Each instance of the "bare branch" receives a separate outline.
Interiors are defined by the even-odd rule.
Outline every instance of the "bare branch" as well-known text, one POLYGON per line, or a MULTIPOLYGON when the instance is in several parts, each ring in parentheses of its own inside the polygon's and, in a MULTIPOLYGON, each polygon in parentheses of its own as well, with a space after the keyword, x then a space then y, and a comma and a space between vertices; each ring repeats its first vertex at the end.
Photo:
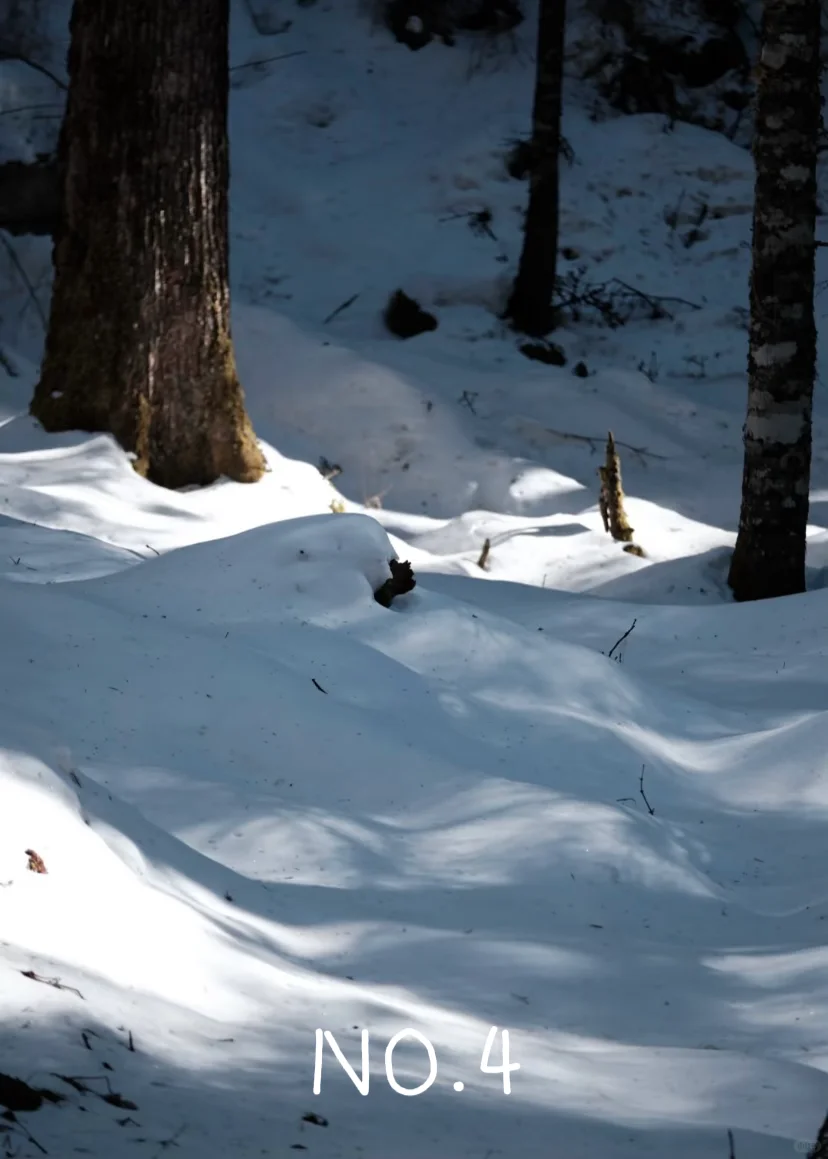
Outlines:
POLYGON ((612 647, 608 654, 608 659, 611 659, 615 651, 624 640, 630 635, 637 623, 637 619, 634 619, 631 625, 612 647))

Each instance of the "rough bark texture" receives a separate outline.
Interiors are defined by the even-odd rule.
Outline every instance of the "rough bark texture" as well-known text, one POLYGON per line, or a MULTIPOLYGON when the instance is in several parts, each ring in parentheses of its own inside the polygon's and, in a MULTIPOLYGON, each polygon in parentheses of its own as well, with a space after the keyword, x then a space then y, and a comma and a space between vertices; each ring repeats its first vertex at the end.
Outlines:
POLYGON ((749 393, 744 438, 745 453, 740 526, 728 579, 737 600, 777 597, 805 590, 805 538, 809 504, 812 399, 815 373, 816 337, 813 308, 815 247, 817 142, 820 119, 820 0, 765 0, 762 27, 762 53, 758 75, 754 151, 756 175, 750 303, 749 393))
POLYGON ((228 0, 75 0, 72 14, 68 102, 59 144, 64 186, 64 217, 54 249, 55 280, 44 362, 31 410, 48 430, 110 431, 135 456, 135 469, 162 486, 205 485, 222 475, 249 482, 260 477, 265 464, 245 411, 230 336, 228 274, 228 0))
POLYGON ((566 0, 540 0, 538 28, 536 81, 533 111, 529 200, 519 269, 505 314, 516 330, 534 337, 542 337, 554 328, 553 298, 556 286, 559 219, 559 165, 566 0))
POLYGON ((615 446, 613 434, 609 431, 606 447, 605 464, 598 469, 601 482, 599 505, 605 530, 611 534, 614 540, 626 543, 632 543, 634 531, 630 525, 625 511, 620 459, 615 446))

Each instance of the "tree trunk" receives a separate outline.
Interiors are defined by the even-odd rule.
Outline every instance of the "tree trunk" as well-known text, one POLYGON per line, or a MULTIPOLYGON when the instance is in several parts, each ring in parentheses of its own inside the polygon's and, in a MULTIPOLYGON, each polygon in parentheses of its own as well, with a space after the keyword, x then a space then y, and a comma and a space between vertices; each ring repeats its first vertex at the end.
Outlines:
POLYGON ((553 299, 556 286, 559 221, 559 158, 560 148, 566 0, 540 0, 538 26, 536 79, 533 109, 529 200, 525 223, 523 244, 518 272, 505 315, 519 332, 535 337, 541 337, 549 333, 555 326, 553 299))
POLYGON ((820 1128, 817 1138, 813 1147, 808 1154, 808 1159, 828 1159, 828 1116, 820 1128))
POLYGON ((762 24, 762 51, 758 78, 754 151, 756 174, 750 302, 749 389, 744 439, 744 467, 739 532, 728 579, 737 601, 775 597, 805 591, 805 542, 809 505, 812 400, 815 374, 816 336, 813 305, 815 244, 817 139, 820 121, 820 0, 765 0, 762 24))
POLYGON ((59 148, 64 187, 64 217, 54 249, 55 280, 43 368, 30 410, 48 431, 79 429, 111 432, 134 457, 135 470, 161 486, 205 485, 224 475, 244 482, 257 480, 266 466, 248 418, 235 366, 229 323, 228 252, 228 0, 74 0, 68 65, 70 85, 59 148))

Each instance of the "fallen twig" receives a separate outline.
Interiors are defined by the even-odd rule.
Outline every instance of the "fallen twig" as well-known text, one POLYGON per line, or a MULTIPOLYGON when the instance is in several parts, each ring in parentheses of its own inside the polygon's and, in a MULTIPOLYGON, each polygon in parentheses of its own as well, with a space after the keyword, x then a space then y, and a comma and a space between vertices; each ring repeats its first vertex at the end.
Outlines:
POLYGON ((185 1123, 174 1132, 168 1139, 159 1141, 159 1146, 161 1151, 166 1151, 167 1148, 180 1146, 177 1140, 180 1138, 187 1128, 187 1124, 185 1123))
POLYGON ((113 1091, 109 1078, 105 1075, 99 1076, 75 1076, 58 1074, 53 1072, 53 1077, 57 1078, 71 1086, 79 1093, 96 1096, 103 1101, 120 1109, 138 1110, 137 1104, 125 1098, 119 1093, 113 1091), (88 1082, 97 1082, 104 1081, 108 1091, 104 1094, 88 1086, 88 1082))
POLYGON ((52 1071, 52 1077, 56 1078, 70 1086, 79 1093, 84 1094, 88 1094, 95 1093, 82 1080, 74 1077, 60 1074, 52 1071))
POLYGON ((110 1090, 106 1095, 98 1095, 105 1102, 120 1109, 134 1110, 138 1110, 137 1104, 125 1098, 118 1093, 110 1090))
POLYGON ((619 646, 631 633, 636 625, 638 619, 634 619, 631 625, 621 637, 617 640, 608 653, 608 658, 611 659, 615 651, 619 646))
POLYGON ((486 570, 491 548, 491 540, 486 537, 480 555, 477 562, 477 566, 482 570, 486 570))
POLYGON ((457 401, 462 405, 466 405, 472 414, 476 416, 477 412, 475 408, 475 402, 479 392, 464 390, 461 394, 457 401))
POLYGON ((685 305, 695 310, 699 310, 703 307, 699 304, 674 296, 650 295, 630 285, 616 277, 611 280, 626 291, 640 298, 654 309, 658 309, 663 302, 673 302, 681 305, 685 305))
MULTIPOLYGON (((570 432, 561 431, 553 428, 543 427, 546 432, 565 441, 573 441, 582 442, 588 445, 593 453, 606 442, 605 437, 586 436, 570 432)), ((616 447, 621 447, 642 458, 647 457, 667 462, 668 456, 649 451, 646 447, 637 447, 619 440, 615 440, 616 447)))
POLYGON ((15 1116, 13 1121, 18 1130, 26 1137, 28 1141, 38 1149, 42 1154, 46 1155, 50 1154, 47 1150, 32 1134, 27 1126, 15 1116))
POLYGON ((315 678, 311 678, 312 682, 317 689, 321 692, 327 695, 327 691, 323 688, 315 678))
POLYGON ((645 765, 642 765, 639 783, 639 791, 641 796, 650 815, 654 815, 655 811, 649 802, 644 791, 643 785, 645 765))
POLYGON ((69 991, 76 994, 80 998, 85 1001, 84 997, 79 990, 63 983, 57 978, 49 978, 39 975, 33 971, 29 970, 27 971, 21 971, 21 974, 31 980, 48 985, 59 990, 69 991))
POLYGON ((265 58, 235 65, 230 67, 229 71, 232 72, 283 60, 307 54, 307 50, 296 50, 288 53, 279 55, 269 58, 265 58))
POLYGON ((324 319, 322 324, 326 325, 329 323, 348 308, 359 298, 360 294, 358 291, 341 304, 324 319))

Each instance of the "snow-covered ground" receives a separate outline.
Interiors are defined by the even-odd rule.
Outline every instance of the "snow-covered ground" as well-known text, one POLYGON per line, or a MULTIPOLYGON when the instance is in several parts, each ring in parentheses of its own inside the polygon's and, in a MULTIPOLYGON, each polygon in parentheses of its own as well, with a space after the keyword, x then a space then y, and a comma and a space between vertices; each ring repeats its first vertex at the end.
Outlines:
MULTIPOLYGON (((232 116, 234 324, 240 370, 271 469, 261 484, 170 494, 143 482, 108 437, 45 436, 26 415, 42 334, 29 294, 6 269, 0 337, 7 372, 0 385, 0 1071, 66 1098, 0 1122, 0 1154, 254 1159, 305 1151, 319 1159, 727 1158, 730 1129, 737 1159, 779 1159, 806 1150, 828 1106, 828 665, 828 520, 828 434, 818 389, 809 595, 763 605, 733 606, 723 585, 738 512, 752 172, 749 154, 724 138, 652 117, 592 121, 590 94, 573 79, 564 130, 576 157, 564 173, 562 243, 583 280, 664 297, 669 317, 653 321, 643 299, 627 325, 612 331, 588 316, 556 335, 570 361, 560 370, 525 359, 495 316, 516 261, 526 186, 505 174, 507 142, 528 127, 532 25, 494 55, 469 42, 409 54, 349 4, 287 7, 289 30, 261 38, 239 5, 232 44, 234 67, 232 116), (608 428, 619 439, 639 559, 605 536, 597 508, 597 467, 608 428), (408 1029, 429 1040, 437 1063, 433 1084, 405 1099, 386 1079, 387 1042, 408 1029), (403 344, 384 332, 378 314, 398 285, 438 314, 439 330, 403 344), (419 586, 387 611, 371 598, 394 554, 413 561, 419 586), (370 1089, 362 1096, 323 1038, 320 1092, 314 1093, 317 1031, 328 1031, 359 1073, 362 1030, 369 1031, 370 1089), (512 1085, 480 1068, 493 1027, 489 1066, 500 1066, 507 1030, 512 1085), (494 237, 474 233, 462 215, 488 208, 494 237), (321 456, 343 468, 331 484, 316 468, 321 456), (710 207, 699 238, 689 238, 701 202, 710 207), (30 871, 28 849, 42 858, 47 874, 30 871)), ((8 108, 53 98, 45 78, 4 63, 0 99, 8 108)), ((429 1078, 427 1047, 409 1035, 392 1051, 394 1081, 413 1089, 429 1078)), ((16 238, 14 248, 47 309, 49 244, 16 238)), ((40 122, 15 113, 2 122, 5 155, 43 147, 40 122)))

